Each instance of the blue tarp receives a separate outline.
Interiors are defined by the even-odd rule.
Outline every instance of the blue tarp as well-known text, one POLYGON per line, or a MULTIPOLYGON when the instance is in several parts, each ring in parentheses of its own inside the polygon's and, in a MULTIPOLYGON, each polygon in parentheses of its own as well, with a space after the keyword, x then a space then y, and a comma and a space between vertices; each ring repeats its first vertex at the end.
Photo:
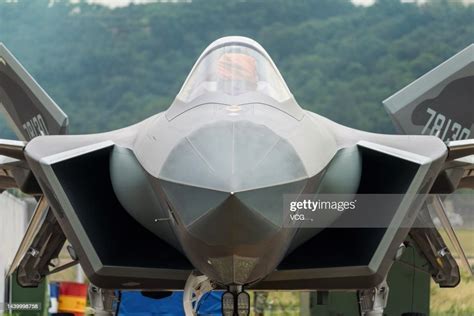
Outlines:
MULTIPOLYGON (((182 305, 183 292, 174 292, 171 296, 160 299, 154 299, 143 296, 140 292, 130 291, 122 291, 121 300, 119 311, 119 316, 141 316, 184 315, 183 304, 182 305)), ((210 315, 214 316, 221 315, 221 300, 222 292, 213 292, 215 291, 205 294, 202 300, 198 311, 200 315, 210 315)))

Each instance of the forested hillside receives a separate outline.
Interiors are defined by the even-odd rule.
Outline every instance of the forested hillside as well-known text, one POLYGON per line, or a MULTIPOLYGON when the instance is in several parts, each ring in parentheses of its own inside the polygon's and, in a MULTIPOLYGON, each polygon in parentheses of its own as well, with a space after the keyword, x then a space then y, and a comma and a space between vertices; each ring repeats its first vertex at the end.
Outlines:
MULTIPOLYGON (((396 0, 382 0, 370 7, 356 7, 346 0, 249 0, 245 1, 195 0, 190 3, 162 3, 132 6, 112 10, 105 7, 46 0, 19 0, 16 4, 0 0, 0 38, 70 117, 71 132, 78 133, 104 131, 128 125, 167 108, 176 94, 200 52, 213 40, 226 35, 240 35, 252 37, 265 47, 279 68, 300 105, 349 126, 379 132, 394 132, 391 123, 382 106, 381 101, 444 60, 474 41, 474 5, 466 7, 451 1, 430 1, 428 5, 403 4, 396 0)), ((0 129, 0 137, 14 137, 2 121, 0 129)))

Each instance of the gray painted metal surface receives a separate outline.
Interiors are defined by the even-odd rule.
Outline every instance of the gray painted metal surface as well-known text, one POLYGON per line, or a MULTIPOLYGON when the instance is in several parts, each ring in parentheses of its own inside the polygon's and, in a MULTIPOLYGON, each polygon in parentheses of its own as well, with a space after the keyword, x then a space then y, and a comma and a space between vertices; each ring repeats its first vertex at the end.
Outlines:
MULTIPOLYGON (((291 94, 276 67, 262 47, 252 40, 240 37, 230 37, 217 40, 205 50, 169 109, 132 126, 106 133, 86 135, 52 135, 35 137, 25 146, 25 157, 67 238, 73 246, 88 277, 97 285, 104 288, 155 289, 181 289, 191 269, 197 269, 222 286, 234 284, 249 285, 265 289, 346 289, 369 288, 381 282, 387 274, 400 243, 405 239, 423 201, 418 197, 429 193, 445 164, 449 148, 436 136, 381 135, 348 128, 301 108, 291 94), (354 256, 325 264, 317 260, 331 245, 320 242, 328 230, 283 227, 281 218, 282 196, 286 194, 313 194, 322 193, 387 193, 406 194, 394 211, 393 228, 368 234, 365 238, 377 241, 372 252, 365 255, 365 261, 355 262, 354 256)), ((393 98, 388 102, 397 120, 398 112, 411 108, 393 98)), ((327 218, 328 227, 339 217, 327 218)), ((428 80, 427 90, 435 83, 428 80)), ((59 127, 55 134, 64 133, 59 127)))
POLYGON ((474 132, 474 125, 473 121, 474 113, 474 67, 474 44, 471 45, 385 100, 383 102, 399 129, 405 134, 419 134, 439 136, 444 142, 473 138, 474 132))

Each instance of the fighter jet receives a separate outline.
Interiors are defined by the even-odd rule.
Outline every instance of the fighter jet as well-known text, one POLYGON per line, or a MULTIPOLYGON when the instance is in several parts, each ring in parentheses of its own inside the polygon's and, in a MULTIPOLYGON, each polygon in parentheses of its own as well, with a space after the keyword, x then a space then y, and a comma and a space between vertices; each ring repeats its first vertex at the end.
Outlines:
MULTIPOLYGON (((198 59, 169 109, 134 125, 110 132, 85 135, 68 135, 68 117, 33 79, 5 47, 0 44, 0 104, 20 140, 0 140, 2 190, 13 187, 38 198, 38 206, 10 271, 17 274, 18 284, 35 287, 47 275, 79 263, 92 284, 101 289, 151 290, 156 291, 185 290, 185 311, 192 316, 195 301, 203 291, 218 288, 226 290, 223 299, 223 315, 248 315, 250 300, 244 289, 354 290, 360 293, 364 313, 383 310, 368 289, 382 295, 387 292, 386 277, 409 233, 429 261, 440 286, 456 286, 460 278, 457 263, 449 252, 440 257, 436 252, 447 247, 434 226, 417 234, 414 225, 419 221, 429 193, 450 193, 461 187, 472 188, 474 115, 474 44, 384 102, 401 132, 421 135, 385 135, 366 132, 344 126, 303 108, 298 104, 271 58, 256 41, 244 37, 224 37, 210 44, 198 59), (317 228, 286 225, 285 196, 300 196, 306 194, 393 194, 401 198, 377 210, 390 214, 390 227, 333 227, 345 215, 319 215, 317 228), (72 260, 65 267, 51 265, 67 239, 72 260)), ((371 217, 371 213, 361 213, 362 220, 371 217)))

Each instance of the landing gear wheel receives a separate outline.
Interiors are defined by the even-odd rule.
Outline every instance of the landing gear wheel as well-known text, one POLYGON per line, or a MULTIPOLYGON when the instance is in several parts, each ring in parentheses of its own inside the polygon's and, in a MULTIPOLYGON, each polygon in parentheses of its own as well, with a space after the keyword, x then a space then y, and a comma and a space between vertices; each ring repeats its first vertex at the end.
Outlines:
POLYGON ((233 316, 234 314, 235 307, 234 304, 235 301, 234 296, 231 292, 225 292, 222 297, 222 315, 225 316, 233 316))
POLYGON ((242 286, 237 285, 229 286, 228 291, 223 294, 222 299, 222 312, 223 316, 250 316, 250 297, 248 293, 243 290, 242 286))
POLYGON ((237 295, 237 315, 240 316, 248 316, 250 313, 250 297, 248 293, 243 291, 237 295))

